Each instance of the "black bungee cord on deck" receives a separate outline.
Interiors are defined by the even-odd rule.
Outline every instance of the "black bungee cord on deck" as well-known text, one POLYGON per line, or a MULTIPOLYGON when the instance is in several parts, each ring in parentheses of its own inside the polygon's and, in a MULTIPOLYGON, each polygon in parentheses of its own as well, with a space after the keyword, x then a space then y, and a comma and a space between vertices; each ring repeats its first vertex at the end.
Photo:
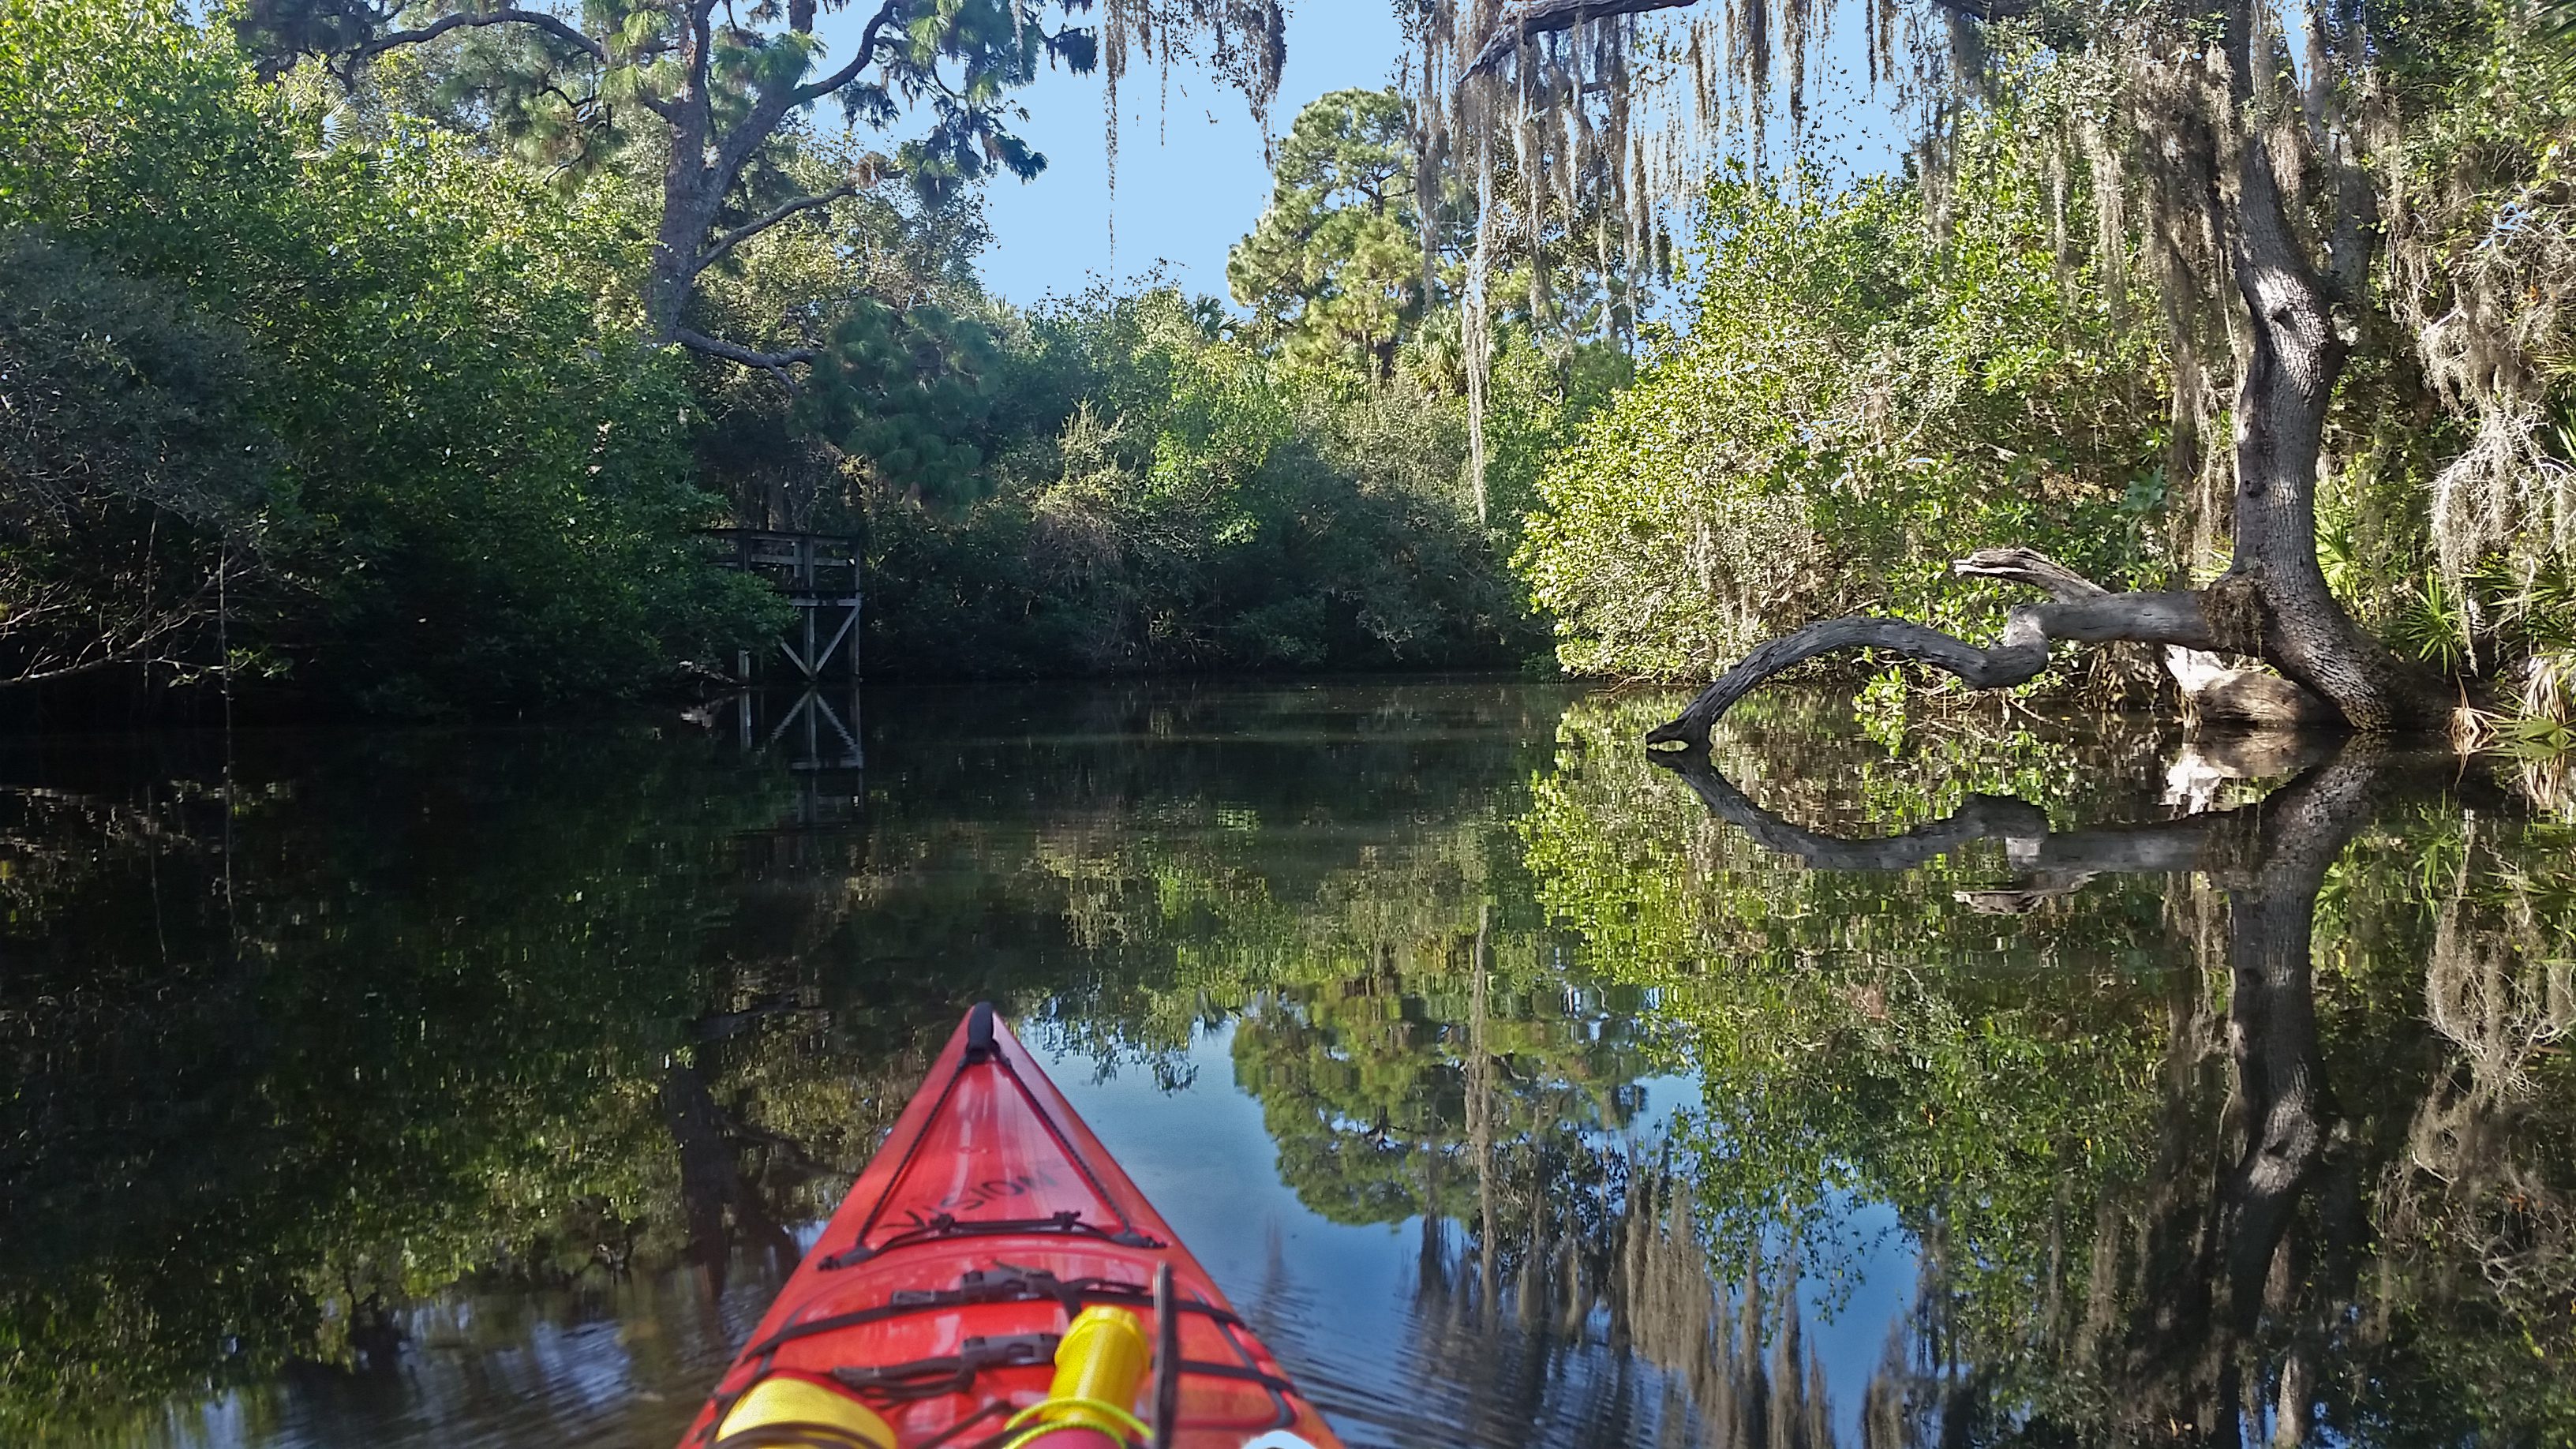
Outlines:
MULTIPOLYGON (((884 1207, 884 1197, 872 1204, 850 1247, 817 1261, 819 1269, 836 1269, 868 1260, 888 1250, 949 1237, 1060 1232, 1093 1236, 1124 1246, 1155 1250, 1168 1245, 1137 1229, 1002 1050, 996 1038, 996 1018, 990 1002, 978 1002, 970 1011, 966 1026, 966 1042, 956 1069, 944 1084, 930 1115, 933 1121, 969 1066, 988 1065, 1000 1068, 1094 1196, 1118 1217, 1115 1230, 1082 1221, 1079 1210, 1059 1211, 1045 1218, 962 1220, 944 1212, 871 1248, 866 1241, 884 1207)), ((914 1135, 891 1179, 899 1182, 920 1149, 927 1132, 914 1135)))

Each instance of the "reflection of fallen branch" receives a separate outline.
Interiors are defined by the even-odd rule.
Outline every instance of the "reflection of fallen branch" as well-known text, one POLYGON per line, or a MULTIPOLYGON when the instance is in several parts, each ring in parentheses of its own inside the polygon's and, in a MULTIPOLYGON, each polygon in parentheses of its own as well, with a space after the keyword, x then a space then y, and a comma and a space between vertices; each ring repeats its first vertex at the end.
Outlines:
MULTIPOLYGON (((2275 807, 2201 811, 2174 819, 2056 831, 2042 808, 2008 796, 1970 795, 1951 816, 1889 837, 1856 841, 1797 826, 1757 804, 1720 773, 1705 754, 1649 751, 1645 758, 1681 778, 1714 814, 1767 850, 1795 857, 1816 870, 1895 871, 1913 869, 1980 840, 1999 839, 2021 881, 2010 887, 1955 892, 1955 899, 1984 914, 2022 914, 2046 901, 2074 893, 2098 875, 2205 873, 2220 887, 2244 886, 2273 848, 2307 844, 2309 832, 2275 807)), ((2351 787, 2351 777, 2373 778, 2387 759, 2383 751, 2348 749, 2327 768, 2313 768, 2326 749, 2312 736, 2255 733, 2194 741, 2169 773, 2213 780, 2265 778, 2305 772, 2298 787, 2275 793, 2273 801, 2303 800, 2351 787)))
POLYGON ((717 1121, 727 1140, 759 1147, 769 1156, 768 1167, 800 1179, 832 1179, 854 1182, 860 1174, 855 1170, 834 1166, 820 1161, 797 1139, 736 1119, 718 1107, 717 1121))
POLYGON ((1892 871, 1912 869, 1981 840, 2002 839, 2011 865, 2032 879, 2025 891, 2062 896, 2103 873, 2168 873, 2219 869, 2225 853, 2213 850, 2216 839, 2233 833, 2228 812, 2134 825, 2052 832, 2045 810, 2011 797, 1972 795, 1949 817, 1890 837, 1853 841, 1792 825, 1753 802, 1702 755, 1655 752, 1646 758, 1682 778, 1714 813, 1766 849, 1796 857, 1817 870, 1892 871))
POLYGON ((699 1042, 710 1043, 728 1039, 766 1017, 819 1010, 794 992, 776 994, 758 1001, 739 1011, 701 1014, 692 1024, 692 1037, 699 1042))

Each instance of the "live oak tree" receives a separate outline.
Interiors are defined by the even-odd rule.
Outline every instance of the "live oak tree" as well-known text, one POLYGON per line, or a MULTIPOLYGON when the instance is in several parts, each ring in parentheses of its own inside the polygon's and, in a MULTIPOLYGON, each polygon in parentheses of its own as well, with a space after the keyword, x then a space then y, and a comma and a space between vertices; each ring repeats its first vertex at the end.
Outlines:
MULTIPOLYGON (((2564 515, 2534 444, 2554 302, 2518 312, 2432 239, 2486 221, 2398 183, 2415 159, 2398 146, 2398 97, 2448 105, 2473 46, 2410 12, 2314 6, 2299 63, 2274 11, 2246 0, 2064 5, 2027 0, 1939 0, 1917 13, 1862 7, 1873 78, 1896 81, 1923 117, 1911 166, 1931 227, 1946 224, 1956 122, 1998 83, 1984 57, 2012 51, 2083 69, 2090 89, 2066 122, 2031 143, 2048 149, 2060 265, 2080 251, 2065 215, 2091 193, 2098 271, 2125 306, 2132 288, 2147 294, 2171 403, 2169 476, 2179 494, 2218 481, 2195 508, 2220 573, 2205 586, 2112 593, 2025 549, 1988 549, 1959 561, 1955 573, 2037 586, 2051 599, 2015 610, 2001 642, 1986 648, 1910 621, 1855 616, 1814 625, 1756 648, 1651 741, 1696 746, 1728 705, 1781 670, 1831 650, 1865 647, 1914 658, 1982 689, 2020 684, 2046 668, 2052 643, 2131 640, 2178 649, 2176 674, 2203 715, 2342 722, 2371 731, 2439 727, 2459 701, 2457 689, 2394 655, 2351 618, 2320 563, 2315 504, 2330 412, 2358 352, 2402 399, 2429 395, 2478 421, 2479 444, 2443 469, 2434 511, 2452 576, 2518 517, 2564 515), (2278 674, 2229 667, 2228 655, 2262 661, 2278 674)), ((1668 2, 1460 7, 1441 0, 1421 20, 1427 152, 1450 159, 1487 198, 1513 157, 1530 195, 1594 196, 1614 250, 1642 257, 1657 213, 1704 185, 1706 158, 1732 140, 1761 163, 1764 118, 1785 108, 1794 144, 1810 110, 1808 77, 1829 12, 1808 0, 1744 0, 1716 21, 1657 31, 1637 17, 1668 2)), ((1472 372, 1482 369, 1483 271, 1502 260, 1502 240, 1481 238, 1468 312, 1472 372)), ((2551 239, 2566 235, 2544 191, 2531 202, 2551 239)), ((2474 25, 2508 37, 2516 22, 2478 9, 2474 25)), ((2516 271, 2513 296, 2552 294, 2516 271)), ((2527 243, 2504 227, 2497 254, 2527 243)))
MULTIPOLYGON (((779 368, 815 361, 820 344, 762 351, 693 329, 689 304, 699 278, 755 235, 851 196, 898 170, 929 195, 976 183, 998 171, 1033 179, 1047 162, 1010 128, 1026 116, 1011 94, 1034 81, 1042 61, 1088 73, 1102 52, 1095 32, 1067 24, 1049 30, 1050 0, 879 0, 846 53, 836 53, 815 28, 823 13, 842 9, 846 0, 761 0, 739 7, 716 0, 607 0, 565 15, 540 6, 444 0, 249 0, 236 22, 246 41, 279 68, 316 56, 349 82, 374 58, 466 30, 498 28, 524 40, 486 95, 507 132, 566 163, 597 159, 639 135, 650 137, 660 170, 661 205, 643 297, 647 338, 757 367, 779 368), (878 130, 922 124, 890 157, 870 157, 837 186, 777 195, 746 180, 794 119, 827 102, 878 130)), ((1136 32, 1161 40, 1166 60, 1204 31, 1221 72, 1265 104, 1284 56, 1275 8, 1250 18, 1187 0, 1167 7, 1131 3, 1113 7, 1112 78, 1136 32), (1237 55, 1249 18, 1269 39, 1237 55)))

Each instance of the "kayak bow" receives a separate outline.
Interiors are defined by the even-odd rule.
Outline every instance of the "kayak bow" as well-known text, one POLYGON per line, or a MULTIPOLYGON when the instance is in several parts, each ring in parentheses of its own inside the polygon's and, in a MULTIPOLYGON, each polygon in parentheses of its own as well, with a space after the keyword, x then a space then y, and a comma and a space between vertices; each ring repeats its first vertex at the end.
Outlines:
POLYGON ((680 1449, 1113 1449, 1341 1449, 1323 1419, 988 1005, 977 1004, 960 1024, 886 1139, 682 1439, 680 1449))

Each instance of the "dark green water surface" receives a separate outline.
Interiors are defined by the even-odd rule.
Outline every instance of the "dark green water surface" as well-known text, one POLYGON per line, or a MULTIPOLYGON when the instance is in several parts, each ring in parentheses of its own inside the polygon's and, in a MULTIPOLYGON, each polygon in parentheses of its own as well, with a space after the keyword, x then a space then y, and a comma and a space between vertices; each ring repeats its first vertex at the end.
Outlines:
POLYGON ((810 707, 596 728, 0 741, 0 1443, 56 1446, 667 1446, 970 1002, 999 1002, 1089 1120, 1353 1445, 2576 1444, 2576 831, 2550 814, 2560 781, 2361 745, 2192 742, 2153 721, 2042 721, 2016 706, 1867 738, 1835 699, 1777 696, 1739 709, 1709 759, 1659 766, 1635 742, 1674 702, 1501 680, 870 691, 853 743, 810 707))

